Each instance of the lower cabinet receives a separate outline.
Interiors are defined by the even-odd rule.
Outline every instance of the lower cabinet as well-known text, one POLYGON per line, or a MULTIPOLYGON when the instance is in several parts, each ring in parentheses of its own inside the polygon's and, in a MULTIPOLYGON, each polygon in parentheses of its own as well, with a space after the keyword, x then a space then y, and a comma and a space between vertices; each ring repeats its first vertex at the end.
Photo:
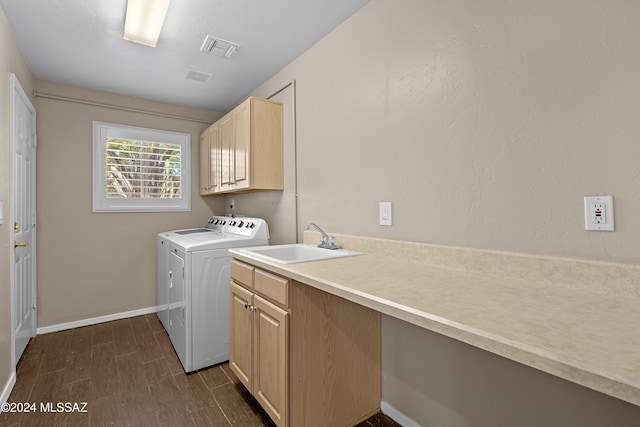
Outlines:
POLYGON ((289 389, 287 381, 288 351, 288 326, 289 314, 284 310, 270 303, 256 294, 254 298, 254 343, 253 347, 254 359, 254 370, 253 395, 275 422, 280 426, 288 425, 287 421, 289 389))
POLYGON ((288 356, 287 340, 288 334, 288 312, 233 282, 231 282, 231 327, 230 368, 261 405, 278 426, 288 426, 286 417, 288 406, 288 386, 286 379, 288 356))
POLYGON ((295 281, 233 259, 231 271, 230 368, 266 411, 278 426, 337 427, 355 425, 379 411, 381 396, 380 357, 380 313, 295 281))
POLYGON ((230 368, 246 388, 251 392, 253 391, 252 379, 253 359, 253 314, 249 309, 253 302, 253 293, 250 291, 232 282, 230 290, 231 305, 230 308, 230 368))

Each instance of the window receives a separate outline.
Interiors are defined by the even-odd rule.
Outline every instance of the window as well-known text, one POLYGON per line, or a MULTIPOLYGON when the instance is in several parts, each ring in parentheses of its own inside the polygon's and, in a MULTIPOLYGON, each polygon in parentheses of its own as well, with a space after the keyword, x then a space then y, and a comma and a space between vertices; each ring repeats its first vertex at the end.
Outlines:
POLYGON ((134 127, 95 121, 93 127, 93 212, 137 211, 141 212, 164 211, 190 211, 190 181, 189 177, 190 135, 188 134, 134 127))

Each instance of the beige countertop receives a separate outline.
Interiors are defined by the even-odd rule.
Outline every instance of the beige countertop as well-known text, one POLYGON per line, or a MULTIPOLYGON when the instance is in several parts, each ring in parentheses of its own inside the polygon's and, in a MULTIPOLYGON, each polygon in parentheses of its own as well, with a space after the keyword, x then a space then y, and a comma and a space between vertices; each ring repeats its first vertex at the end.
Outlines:
MULTIPOLYGON (((426 254, 424 260, 375 252, 349 258, 293 264, 282 264, 235 250, 229 250, 233 257, 411 323, 640 406, 640 301, 629 294, 639 268, 634 266, 619 265, 602 263, 572 266, 582 261, 513 255, 460 249, 462 262, 458 268, 432 264, 437 257, 426 254), (540 265, 547 262, 566 276, 590 268, 618 276, 632 284, 617 292, 611 292, 611 284, 595 290, 588 282, 583 288, 568 280, 559 284, 549 280, 543 280, 540 265), (469 251, 474 263, 479 264, 478 257, 499 257, 500 271, 485 271, 468 268, 469 251), (536 265, 535 281, 508 273, 516 264, 526 271, 530 265, 536 265)), ((426 245, 418 245, 429 251, 452 250, 426 245)), ((361 250, 371 246, 356 244, 346 249, 361 250)))

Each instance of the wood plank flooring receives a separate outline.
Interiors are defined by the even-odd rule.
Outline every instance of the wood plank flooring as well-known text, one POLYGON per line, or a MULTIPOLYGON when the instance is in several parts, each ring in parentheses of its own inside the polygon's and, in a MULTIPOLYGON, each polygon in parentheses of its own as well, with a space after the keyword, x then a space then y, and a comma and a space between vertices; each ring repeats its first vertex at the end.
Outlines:
MULTIPOLYGON (((226 363, 186 375, 166 334, 155 313, 111 322, 38 336, 31 341, 18 365, 17 380, 8 402, 17 405, 28 404, 35 412, 28 413, 8 412, 0 413, 0 427, 29 426, 221 426, 275 426, 255 400, 238 381, 226 363), (49 410, 58 408, 59 401, 63 410, 56 412, 49 410), (86 401, 85 412, 78 412, 86 401)), ((396 427, 400 425, 380 413, 361 423, 356 427, 396 427)))

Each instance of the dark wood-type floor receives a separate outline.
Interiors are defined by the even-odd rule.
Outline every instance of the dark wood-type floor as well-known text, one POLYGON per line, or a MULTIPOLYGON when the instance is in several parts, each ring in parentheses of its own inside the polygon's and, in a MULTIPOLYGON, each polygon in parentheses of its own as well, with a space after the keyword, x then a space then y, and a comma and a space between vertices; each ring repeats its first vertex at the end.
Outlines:
MULTIPOLYGON (((31 341, 18 365, 17 380, 9 399, 9 403, 35 405, 36 413, 0 413, 0 426, 157 426, 181 427, 196 426, 270 426, 274 425, 261 408, 231 372, 226 363, 186 375, 156 314, 151 314, 116 321, 38 336, 31 341), (40 407, 50 402, 55 409, 59 402, 70 402, 68 408, 78 410, 86 401, 86 412, 42 412, 40 407)), ((363 427, 399 426, 381 413, 357 425, 363 427)))

